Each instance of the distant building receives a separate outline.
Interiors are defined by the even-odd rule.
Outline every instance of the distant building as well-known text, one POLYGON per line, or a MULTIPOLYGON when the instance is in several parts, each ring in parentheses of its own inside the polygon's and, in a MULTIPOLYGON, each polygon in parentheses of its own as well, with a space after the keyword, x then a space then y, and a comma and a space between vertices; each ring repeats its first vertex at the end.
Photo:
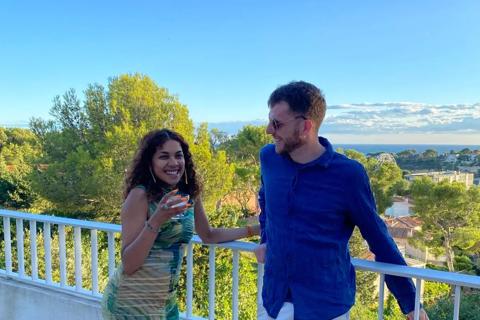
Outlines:
POLYGON ((442 171, 440 172, 430 172, 414 173, 404 176, 408 181, 412 181, 415 179, 423 177, 430 177, 433 181, 437 183, 442 181, 455 182, 459 182, 463 183, 468 187, 473 186, 474 174, 472 173, 461 172, 455 171, 442 171))
POLYGON ((462 172, 467 172, 475 174, 480 173, 480 166, 458 166, 458 170, 462 172))
POLYGON ((385 212, 385 215, 392 217, 398 217, 409 216, 413 213, 412 209, 413 205, 409 199, 410 198, 405 197, 395 196, 393 199, 393 203, 391 207, 387 208, 385 212))
POLYGON ((385 218, 384 220, 388 230, 404 257, 412 259, 412 262, 408 262, 410 266, 420 261, 424 264, 428 262, 433 264, 442 265, 446 260, 446 256, 436 256, 428 252, 428 248, 420 249, 409 244, 408 239, 414 236, 415 233, 421 230, 422 223, 420 219, 416 217, 397 217, 393 218, 385 218))
POLYGON ((384 220, 387 226, 389 232, 393 238, 394 238, 398 245, 405 245, 408 238, 412 237, 415 231, 421 231, 421 222, 419 218, 415 217, 395 217, 393 218, 385 218, 384 220))

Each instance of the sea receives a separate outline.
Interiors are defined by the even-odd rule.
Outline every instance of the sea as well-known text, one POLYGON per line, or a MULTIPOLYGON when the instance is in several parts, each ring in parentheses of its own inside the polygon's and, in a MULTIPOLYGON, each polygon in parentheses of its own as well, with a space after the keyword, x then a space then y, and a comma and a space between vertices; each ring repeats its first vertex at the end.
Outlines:
POLYGON ((368 154, 384 152, 391 153, 398 153, 402 151, 409 150, 414 150, 418 153, 421 153, 429 149, 433 149, 439 154, 448 153, 453 150, 453 151, 457 152, 466 148, 468 148, 471 150, 480 150, 480 145, 441 145, 419 144, 333 144, 333 148, 336 149, 341 148, 345 150, 353 149, 364 154, 368 154))

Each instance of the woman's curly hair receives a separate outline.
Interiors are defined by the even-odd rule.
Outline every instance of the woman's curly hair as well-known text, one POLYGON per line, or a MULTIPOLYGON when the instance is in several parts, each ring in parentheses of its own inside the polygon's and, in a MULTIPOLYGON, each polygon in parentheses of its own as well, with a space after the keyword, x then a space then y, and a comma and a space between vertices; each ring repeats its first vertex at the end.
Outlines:
POLYGON ((197 177, 188 144, 181 135, 168 129, 159 129, 148 132, 142 139, 139 146, 132 163, 126 175, 124 193, 124 198, 126 198, 132 189, 140 185, 145 187, 149 201, 155 200, 164 193, 164 190, 170 187, 160 179, 155 182, 152 177, 150 170, 153 156, 157 150, 163 146, 165 142, 172 140, 177 141, 181 146, 185 161, 185 172, 187 180, 183 175, 177 186, 180 192, 189 195, 191 199, 195 199, 200 193, 201 187, 197 177))

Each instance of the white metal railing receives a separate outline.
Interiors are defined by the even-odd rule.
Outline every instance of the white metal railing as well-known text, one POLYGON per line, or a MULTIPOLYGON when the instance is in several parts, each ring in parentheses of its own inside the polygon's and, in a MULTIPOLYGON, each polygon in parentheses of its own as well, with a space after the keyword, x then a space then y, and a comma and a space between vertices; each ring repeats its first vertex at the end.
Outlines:
POLYGON ((358 259, 353 258, 352 263, 356 269, 378 273, 380 275, 379 286, 379 296, 378 319, 383 319, 383 307, 385 282, 384 281, 385 275, 390 275, 410 278, 415 279, 416 288, 415 305, 415 310, 414 319, 419 320, 419 308, 421 297, 421 285, 424 280, 444 283, 449 284, 455 287, 454 310, 454 320, 459 320, 461 288, 466 287, 480 289, 480 277, 456 273, 404 266, 358 259))
POLYGON ((59 288, 74 293, 101 298, 98 288, 98 247, 97 232, 99 231, 107 233, 108 241, 108 263, 109 277, 113 274, 115 267, 115 246, 114 237, 115 233, 120 233, 121 229, 119 225, 44 215, 31 214, 15 211, 0 209, 0 216, 3 217, 5 269, 0 269, 0 273, 12 277, 22 280, 31 281, 38 285, 44 285, 59 288), (82 230, 90 230, 91 254, 91 277, 92 289, 87 291, 82 284, 82 259, 81 244, 82 230), (67 257, 65 227, 73 227, 74 235, 75 286, 68 286, 67 281, 67 257), (52 255, 51 230, 54 225, 58 226, 59 252, 59 264, 60 282, 54 282, 52 275, 52 255), (39 224, 43 225, 45 279, 40 279, 38 275, 37 236, 37 228, 39 224), (29 222, 31 274, 27 276, 25 272, 24 233, 24 220, 29 222), (12 247, 10 221, 15 221, 16 226, 17 270, 12 269, 12 247))
MULTIPOLYGON (((108 263, 108 275, 112 275, 115 269, 115 234, 120 233, 121 229, 120 225, 65 218, 52 216, 31 214, 15 211, 0 209, 0 215, 3 219, 5 269, 0 269, 0 274, 5 276, 72 293, 97 299, 101 298, 98 281, 98 231, 107 233, 108 263), (81 242, 82 230, 89 230, 90 234, 91 268, 91 289, 87 289, 83 286, 81 242), (65 227, 73 227, 74 233, 74 258, 75 286, 70 286, 67 282, 67 255, 65 233, 65 227), (58 227, 60 282, 54 282, 52 276, 52 258, 51 231, 53 225, 58 227), (37 230, 38 224, 43 224, 45 258, 45 278, 40 280, 38 270, 37 241, 37 230), (25 271, 24 242, 24 224, 27 220, 29 224, 31 271, 28 276, 25 271), (13 271, 12 260, 11 221, 15 221, 16 226, 17 260, 17 270, 13 271)), ((414 319, 419 320, 419 309, 421 298, 421 286, 423 280, 435 281, 449 284, 455 287, 454 310, 454 319, 458 319, 459 313, 461 287, 467 287, 480 289, 480 277, 440 271, 396 265, 357 259, 351 259, 355 269, 374 272, 379 274, 379 296, 378 319, 383 319, 385 283, 385 275, 390 275, 413 278, 416 284, 415 315, 414 319)), ((239 258, 240 252, 252 252, 257 245, 253 243, 236 241, 221 244, 209 245, 209 276, 208 283, 209 319, 215 319, 215 254, 216 248, 224 248, 232 250, 233 255, 232 262, 233 266, 232 277, 232 313, 235 320, 239 319, 239 258)), ((186 306, 186 310, 181 316, 186 319, 199 319, 193 315, 193 245, 206 245, 195 235, 187 247, 186 306)), ((261 301, 261 289, 263 285, 263 265, 259 265, 257 275, 257 301, 261 301)))

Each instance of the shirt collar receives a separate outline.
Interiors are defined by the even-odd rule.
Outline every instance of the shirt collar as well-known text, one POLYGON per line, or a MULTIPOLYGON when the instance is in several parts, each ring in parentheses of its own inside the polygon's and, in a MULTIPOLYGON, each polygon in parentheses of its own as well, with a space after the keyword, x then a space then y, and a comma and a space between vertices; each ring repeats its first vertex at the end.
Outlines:
POLYGON ((325 149, 324 153, 319 157, 309 162, 304 164, 300 164, 296 163, 300 168, 304 168, 313 166, 328 167, 333 158, 334 152, 333 148, 331 144, 326 138, 320 137, 319 138, 319 142, 325 149))

